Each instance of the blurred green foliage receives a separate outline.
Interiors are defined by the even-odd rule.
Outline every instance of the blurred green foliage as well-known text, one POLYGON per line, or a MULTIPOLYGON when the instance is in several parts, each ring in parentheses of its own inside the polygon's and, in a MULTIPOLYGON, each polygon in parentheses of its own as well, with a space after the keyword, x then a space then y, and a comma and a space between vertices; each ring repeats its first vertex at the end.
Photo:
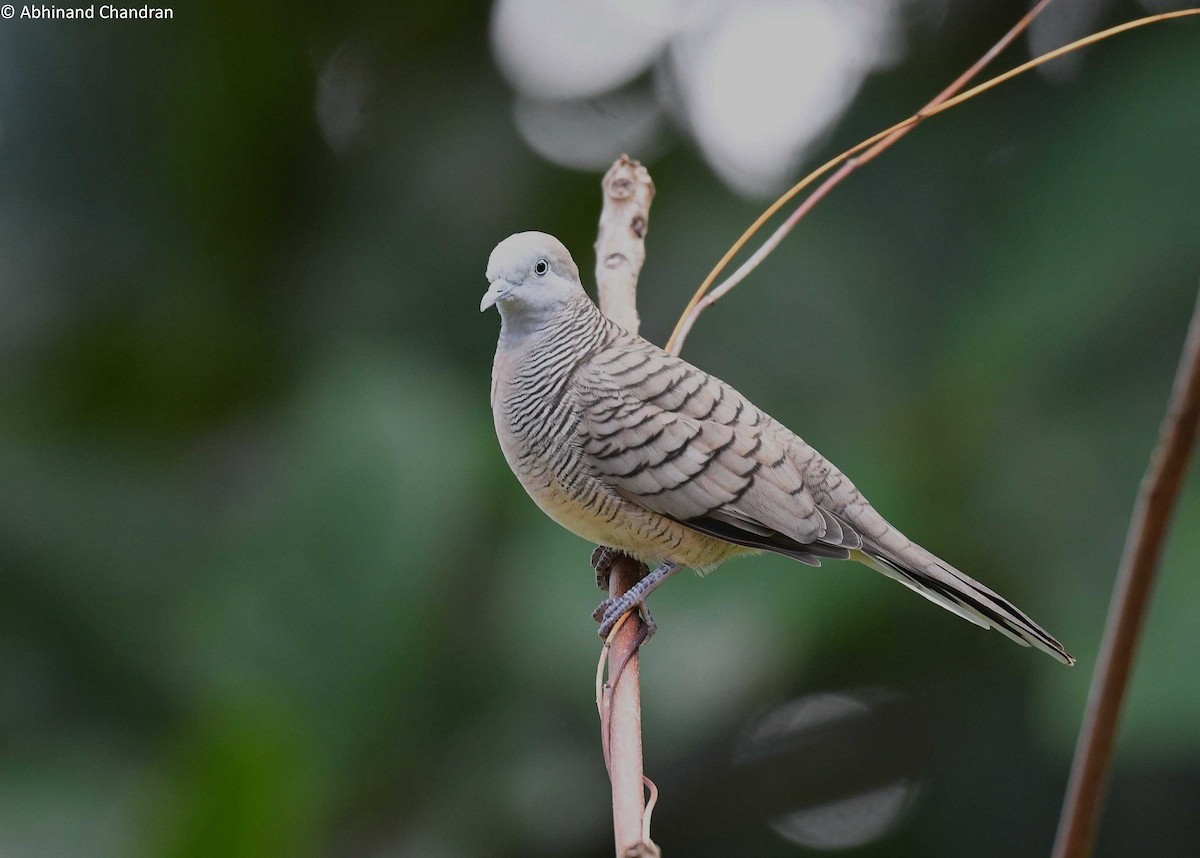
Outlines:
MULTIPOLYGON (((606 785, 591 694, 597 642, 589 547, 542 518, 508 473, 492 436, 487 390, 497 319, 476 313, 488 250, 509 232, 540 228, 560 235, 589 269, 600 178, 548 167, 522 146, 510 122, 510 94, 488 57, 485 3, 355 4, 328 7, 194 3, 161 24, 7 21, 0 29, 0 673, 0 853, 6 856, 418 856, 611 855, 606 785), (336 155, 318 133, 313 104, 321 64, 347 42, 366 56, 372 84, 362 133, 336 155)), ((1092 49, 1066 84, 1028 77, 927 125, 832 196, 752 279, 699 323, 686 356, 730 381, 829 455, 909 534, 1018 602, 1080 657, 1074 672, 967 625, 856 566, 808 569, 775 557, 739 562, 704 580, 679 579, 654 599, 661 631, 644 658, 647 770, 665 786, 657 835, 672 855, 794 854, 753 809, 723 817, 689 811, 722 794, 730 737, 769 703, 828 689, 883 686, 920 705, 920 733, 941 750, 913 811, 895 835, 854 854, 1011 856, 1047 851, 1132 499, 1155 437, 1200 270, 1200 28, 1183 21, 1092 49)), ((1193 855, 1200 826, 1200 687, 1191 654, 1200 586, 1200 495, 1189 487, 1179 512, 1127 711, 1100 855, 1193 855)), ((641 298, 644 334, 661 343, 695 283, 760 207, 725 191, 681 138, 650 165, 658 186, 641 298)), ((911 111, 988 46, 1023 6, 975 3, 914 22, 907 61, 870 82, 825 148, 834 152, 911 111)))

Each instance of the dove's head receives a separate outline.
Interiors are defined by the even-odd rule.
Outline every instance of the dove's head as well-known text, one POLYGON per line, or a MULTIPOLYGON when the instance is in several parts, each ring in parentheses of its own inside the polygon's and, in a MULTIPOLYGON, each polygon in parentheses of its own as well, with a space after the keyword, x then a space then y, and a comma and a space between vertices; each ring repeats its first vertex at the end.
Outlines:
POLYGON ((492 252, 487 265, 486 276, 490 285, 481 302, 481 311, 495 305, 506 320, 523 319, 533 321, 550 316, 562 307, 585 297, 577 268, 566 248, 553 236, 538 232, 522 232, 510 236, 498 244, 492 252))

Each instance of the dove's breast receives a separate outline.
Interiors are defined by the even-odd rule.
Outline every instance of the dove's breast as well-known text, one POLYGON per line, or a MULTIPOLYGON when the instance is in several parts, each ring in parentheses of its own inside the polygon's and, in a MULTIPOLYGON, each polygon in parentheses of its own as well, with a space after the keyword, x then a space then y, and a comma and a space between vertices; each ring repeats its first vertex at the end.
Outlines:
POLYGON ((626 499, 587 464, 580 427, 582 413, 575 381, 579 367, 609 346, 617 330, 608 324, 580 325, 547 332, 514 346, 501 339, 493 368, 492 405, 497 436, 507 462, 530 497, 552 520, 585 539, 622 550, 649 562, 672 560, 702 571, 747 550, 700 533, 626 499))

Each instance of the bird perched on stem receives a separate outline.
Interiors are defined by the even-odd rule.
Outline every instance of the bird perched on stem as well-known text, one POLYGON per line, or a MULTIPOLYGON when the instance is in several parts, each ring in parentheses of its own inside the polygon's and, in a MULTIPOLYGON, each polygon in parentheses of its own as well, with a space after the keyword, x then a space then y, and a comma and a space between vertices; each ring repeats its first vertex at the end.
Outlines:
POLYGON ((526 232, 509 236, 492 251, 486 271, 490 285, 481 302, 481 311, 496 305, 502 321, 493 370, 491 399, 497 433, 505 458, 529 495, 553 520, 583 538, 659 565, 623 596, 603 602, 597 612, 603 638, 630 608, 642 608, 649 593, 683 566, 704 573, 736 555, 772 551, 814 566, 827 558, 856 560, 902 583, 941 606, 982 627, 996 629, 1021 645, 1037 647, 1066 665, 1075 662, 1060 643, 1009 602, 913 542, 885 520, 837 467, 727 384, 606 319, 583 290, 577 268, 566 248, 550 234, 526 232))

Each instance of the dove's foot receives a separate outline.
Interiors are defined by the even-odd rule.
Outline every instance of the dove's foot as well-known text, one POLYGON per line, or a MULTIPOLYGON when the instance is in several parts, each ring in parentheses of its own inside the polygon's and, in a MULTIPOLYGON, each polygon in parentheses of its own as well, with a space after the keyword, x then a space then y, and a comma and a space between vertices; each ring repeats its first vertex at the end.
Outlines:
POLYGON ((604 600, 592 615, 600 623, 599 636, 605 640, 622 616, 635 607, 646 626, 646 641, 653 635, 657 627, 644 603, 649 594, 683 566, 679 564, 667 562, 645 576, 625 593, 618 597, 604 600))
POLYGON ((607 591, 609 586, 609 577, 613 563, 619 553, 616 549, 598 544, 592 553, 590 562, 596 574, 596 581, 598 588, 607 591))
POLYGON ((645 629, 642 643, 650 639, 657 630, 657 625, 644 602, 635 604, 622 597, 617 599, 605 599, 592 615, 600 624, 599 634, 601 638, 606 639, 623 616, 632 609, 636 609, 645 629))

